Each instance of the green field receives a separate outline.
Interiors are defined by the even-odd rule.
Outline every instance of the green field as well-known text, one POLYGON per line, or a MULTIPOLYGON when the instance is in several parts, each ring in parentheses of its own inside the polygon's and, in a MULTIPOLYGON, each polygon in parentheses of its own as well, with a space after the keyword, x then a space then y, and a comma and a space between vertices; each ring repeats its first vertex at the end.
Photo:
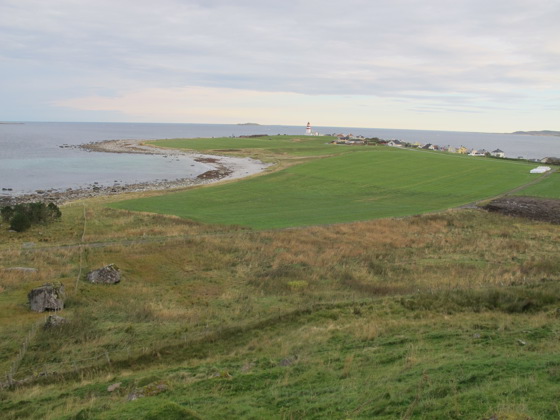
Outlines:
MULTIPOLYGON (((330 148, 331 153, 352 152, 308 161, 274 173, 226 185, 195 189, 143 199, 125 201, 113 204, 114 208, 174 215, 206 223, 232 224, 261 229, 355 221, 386 217, 395 217, 437 211, 494 196, 534 179, 528 172, 531 167, 528 163, 475 158, 457 155, 380 147, 350 147, 320 146, 320 151, 330 148)), ((208 140, 197 140, 197 148, 208 140)))
POLYGON ((260 156, 272 156, 276 157, 297 156, 315 156, 334 153, 338 154, 351 152, 357 149, 353 147, 336 147, 327 143, 335 138, 327 136, 314 137, 312 136, 297 136, 279 135, 254 138, 210 138, 188 139, 175 139, 152 141, 146 143, 148 144, 166 148, 191 150, 200 152, 233 155, 244 154, 242 155, 256 154, 260 156))
POLYGON ((540 197, 547 198, 560 199, 560 172, 555 172, 541 181, 536 184, 522 190, 517 193, 517 195, 540 197))

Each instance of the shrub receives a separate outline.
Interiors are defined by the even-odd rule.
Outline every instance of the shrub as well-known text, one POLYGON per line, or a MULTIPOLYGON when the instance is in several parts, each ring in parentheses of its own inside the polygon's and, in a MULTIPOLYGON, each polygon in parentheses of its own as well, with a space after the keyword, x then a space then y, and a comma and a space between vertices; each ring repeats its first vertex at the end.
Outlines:
POLYGON ((9 206, 5 206, 0 210, 0 214, 4 222, 9 222, 12 217, 13 216, 15 211, 13 207, 9 206))
POLYGON ((49 215, 49 216, 51 219, 55 219, 60 218, 62 213, 61 212, 57 205, 51 202, 52 203, 49 203, 47 207, 49 215))
POLYGON ((61 217, 61 213, 57 205, 53 203, 46 205, 42 202, 32 202, 34 203, 18 204, 13 207, 9 206, 3 207, 0 212, 3 221, 10 223, 10 229, 19 232, 29 229, 33 224, 46 223, 50 222, 61 217))
POLYGON ((27 214, 17 211, 13 216, 10 221, 10 229, 19 232, 25 231, 31 227, 31 221, 27 214))

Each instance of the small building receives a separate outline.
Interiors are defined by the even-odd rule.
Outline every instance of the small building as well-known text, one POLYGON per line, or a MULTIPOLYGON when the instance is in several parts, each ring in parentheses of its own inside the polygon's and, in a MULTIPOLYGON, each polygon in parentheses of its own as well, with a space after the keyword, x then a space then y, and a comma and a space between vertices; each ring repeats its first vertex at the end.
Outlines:
POLYGON ((503 158, 505 157, 505 153, 501 150, 499 149, 497 149, 491 152, 492 157, 493 156, 496 157, 503 158))
POLYGON ((551 164, 560 165, 560 158, 556 157, 545 157, 539 162, 544 163, 551 164))
POLYGON ((404 146, 402 142, 398 140, 389 140, 391 141, 387 142, 387 146, 394 147, 402 147, 404 146))
POLYGON ((479 156, 477 157, 485 156, 485 152, 484 150, 480 150, 472 149, 470 153, 469 152, 469 156, 479 156))
POLYGON ((468 152, 469 152, 467 148, 463 146, 460 146, 456 151, 457 153, 462 154, 468 154, 468 152))

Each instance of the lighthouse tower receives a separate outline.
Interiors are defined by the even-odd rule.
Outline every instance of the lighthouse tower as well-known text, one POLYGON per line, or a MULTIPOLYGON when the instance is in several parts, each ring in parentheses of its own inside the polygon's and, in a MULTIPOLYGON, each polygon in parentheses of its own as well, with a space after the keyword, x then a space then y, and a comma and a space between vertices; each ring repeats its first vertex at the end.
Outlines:
POLYGON ((310 122, 308 122, 306 128, 306 135, 312 135, 311 131, 311 127, 310 122))

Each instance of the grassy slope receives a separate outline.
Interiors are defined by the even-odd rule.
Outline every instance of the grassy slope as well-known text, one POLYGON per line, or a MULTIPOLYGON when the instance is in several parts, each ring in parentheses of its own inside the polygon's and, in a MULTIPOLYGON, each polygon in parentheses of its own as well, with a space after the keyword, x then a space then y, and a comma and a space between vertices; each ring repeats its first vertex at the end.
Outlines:
MULTIPOLYGON (((489 159, 476 159, 464 156, 386 148, 354 148, 352 153, 306 162, 275 173, 227 185, 192 190, 145 199, 115 203, 113 207, 122 209, 170 214, 208 223, 234 224, 256 228, 272 228, 355 221, 382 217, 401 216, 440 210, 496 195, 530 180, 529 164, 489 159)), ((330 146, 332 151, 341 147, 330 146)))
POLYGON ((124 270, 125 280, 115 287, 90 286, 81 280, 75 288, 80 258, 79 248, 52 248, 79 239, 83 225, 83 208, 80 203, 64 207, 60 224, 36 228, 22 235, 5 233, 0 250, 1 267, 34 266, 39 273, 3 273, 0 283, 1 370, 6 371, 33 323, 43 319, 45 315, 29 313, 24 304, 28 289, 51 279, 62 279, 69 294, 63 315, 72 323, 54 332, 39 330, 24 356, 16 378, 47 372, 18 389, 0 391, 0 409, 4 418, 185 418, 190 411, 202 418, 491 418, 553 419, 558 412, 557 397, 560 387, 558 309, 560 305, 558 246, 560 227, 470 211, 272 232, 250 232, 193 223, 171 217, 124 212, 103 208, 107 199, 86 202, 86 242, 114 241, 112 246, 86 248, 83 255, 84 271, 113 261, 124 270), (145 386, 155 395, 128 403, 127 394, 145 386), (121 381, 121 389, 110 394, 106 387, 121 381), (168 389, 160 394, 152 390, 162 382, 168 389), (130 244, 128 239, 157 240, 130 244), (35 240, 35 248, 22 245, 35 240))

